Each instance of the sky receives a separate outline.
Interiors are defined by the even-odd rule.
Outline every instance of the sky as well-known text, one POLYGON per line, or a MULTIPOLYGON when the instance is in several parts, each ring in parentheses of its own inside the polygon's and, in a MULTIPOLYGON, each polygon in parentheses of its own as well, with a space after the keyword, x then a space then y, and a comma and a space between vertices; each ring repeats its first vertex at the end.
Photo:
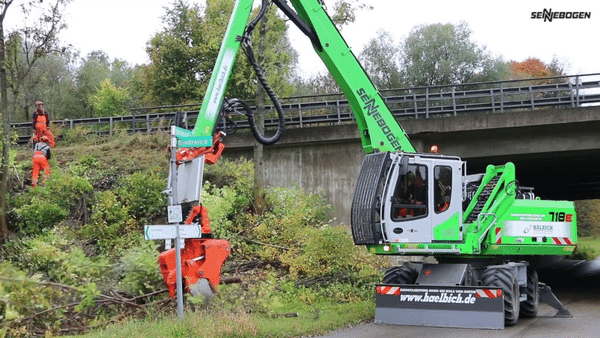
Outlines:
MULTIPOLYGON (((342 29, 342 34, 356 55, 370 39, 374 38, 380 29, 388 31, 394 37, 394 43, 400 43, 416 25, 439 23, 457 24, 462 21, 467 22, 472 32, 471 38, 481 46, 485 45, 491 53, 502 56, 506 60, 522 61, 530 57, 535 57, 545 62, 550 62, 554 54, 568 66, 566 72, 570 74, 600 73, 600 59, 597 35, 600 30, 600 1, 584 0, 575 1, 535 0, 476 1, 466 0, 445 1, 439 0, 418 1, 388 0, 361 0, 372 6, 373 10, 363 10, 358 13, 356 22, 342 29), (545 10, 570 12, 591 12, 591 18, 578 20, 554 19, 550 22, 531 18, 531 13, 545 10)), ((67 8, 66 22, 69 27, 60 35, 62 40, 80 50, 82 57, 95 50, 102 50, 111 57, 126 60, 132 65, 148 63, 145 47, 148 40, 162 29, 161 17, 172 0, 74 0, 67 8)), ((299 65, 302 73, 311 75, 325 70, 308 41, 295 27, 291 27, 291 38, 300 55, 299 65)), ((201 0, 187 0, 192 2, 201 0)))

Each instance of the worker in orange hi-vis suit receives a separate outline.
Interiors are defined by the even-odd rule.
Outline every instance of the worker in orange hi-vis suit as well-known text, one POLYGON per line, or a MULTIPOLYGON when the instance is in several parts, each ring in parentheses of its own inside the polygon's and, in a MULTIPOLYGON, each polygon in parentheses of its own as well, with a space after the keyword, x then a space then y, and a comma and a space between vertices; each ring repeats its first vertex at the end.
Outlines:
POLYGON ((34 143, 39 142, 42 136, 48 136, 48 143, 47 143, 50 147, 54 147, 55 143, 54 137, 49 128, 50 121, 48 113, 42 108, 43 102, 38 100, 35 105, 36 105, 36 109, 32 115, 32 128, 34 132, 32 139, 34 143))
POLYGON ((51 158, 50 146, 46 143, 49 141, 47 136, 42 136, 39 141, 34 147, 33 164, 32 183, 32 187, 37 186, 38 182, 38 178, 40 170, 43 170, 45 174, 45 178, 48 178, 50 174, 50 168, 47 160, 51 158))

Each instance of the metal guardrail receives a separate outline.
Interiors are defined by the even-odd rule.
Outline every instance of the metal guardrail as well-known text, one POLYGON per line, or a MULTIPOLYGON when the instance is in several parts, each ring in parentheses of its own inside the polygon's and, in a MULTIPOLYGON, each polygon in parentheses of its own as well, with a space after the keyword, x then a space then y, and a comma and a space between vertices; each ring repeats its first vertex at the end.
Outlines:
MULTIPOLYGON (((428 118, 436 115, 455 116, 462 114, 487 112, 502 113, 507 111, 540 109, 544 107, 567 108, 580 107, 585 104, 600 103, 600 73, 567 76, 504 81, 471 83, 470 84, 404 88, 385 90, 381 91, 383 97, 395 117, 399 120, 409 118, 428 118)), ((94 133, 110 135, 118 128, 132 132, 168 131, 169 126, 175 118, 176 112, 159 112, 163 110, 187 109, 200 106, 200 104, 138 108, 131 109, 132 115, 121 116, 57 120, 51 122, 64 128, 73 129, 80 126, 89 126, 94 133), (158 111, 150 113, 143 112, 158 111)), ((354 116, 346 99, 341 93, 322 95, 280 98, 286 118, 286 126, 300 128, 317 124, 340 124, 354 121, 354 116)), ((18 132, 18 143, 26 143, 31 136, 31 122, 11 123, 12 128, 18 132)), ((198 114, 198 110, 180 110, 187 128, 190 129, 198 114)), ((277 126, 277 119, 267 117, 264 124, 268 128, 277 126)), ((235 122, 237 128, 250 128, 245 118, 235 122)), ((272 110, 272 106, 266 106, 267 114, 272 110)))

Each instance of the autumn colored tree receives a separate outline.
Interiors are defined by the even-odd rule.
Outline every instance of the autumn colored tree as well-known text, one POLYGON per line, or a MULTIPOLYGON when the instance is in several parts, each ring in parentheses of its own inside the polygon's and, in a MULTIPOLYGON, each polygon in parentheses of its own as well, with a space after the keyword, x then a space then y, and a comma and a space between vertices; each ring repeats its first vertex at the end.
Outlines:
POLYGON ((521 62, 513 61, 510 62, 509 66, 512 73, 512 78, 517 79, 538 78, 549 77, 551 76, 551 71, 542 61, 537 58, 529 58, 521 62))

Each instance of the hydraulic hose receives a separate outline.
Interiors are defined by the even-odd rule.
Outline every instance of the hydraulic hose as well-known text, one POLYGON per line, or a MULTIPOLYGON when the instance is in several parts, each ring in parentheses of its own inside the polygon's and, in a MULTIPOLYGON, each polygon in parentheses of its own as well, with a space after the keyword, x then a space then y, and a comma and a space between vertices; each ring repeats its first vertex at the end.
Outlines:
POLYGON ((230 103, 242 105, 242 107, 246 112, 249 124, 253 134, 257 141, 265 145, 272 145, 279 141, 283 135, 283 132, 285 128, 285 120, 282 107, 276 95, 268 83, 264 75, 262 70, 255 59, 251 44, 251 36, 253 31, 258 23, 267 12, 269 5, 269 0, 263 0, 259 13, 247 26, 243 36, 241 38, 242 42, 241 44, 242 48, 253 68, 260 83, 271 100, 272 101, 278 116, 278 126, 276 132, 273 136, 269 137, 260 134, 254 118, 253 114, 249 108, 243 101, 235 99, 229 101, 230 103))

